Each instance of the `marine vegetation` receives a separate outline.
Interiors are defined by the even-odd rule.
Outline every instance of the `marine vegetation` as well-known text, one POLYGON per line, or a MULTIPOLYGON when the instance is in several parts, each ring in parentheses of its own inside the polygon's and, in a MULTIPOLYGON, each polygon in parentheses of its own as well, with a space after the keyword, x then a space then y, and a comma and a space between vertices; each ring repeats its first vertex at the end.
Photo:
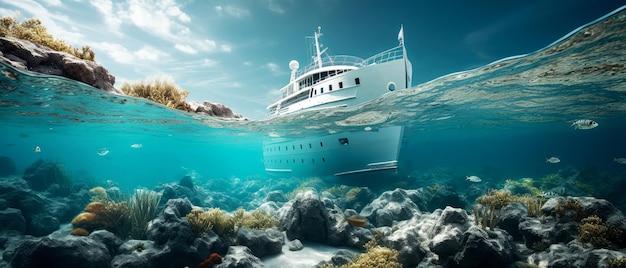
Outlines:
POLYGON ((164 105, 170 108, 189 112, 193 111, 190 105, 186 101, 187 96, 189 95, 189 91, 181 89, 175 84, 167 79, 159 78, 158 77, 151 80, 145 81, 139 81, 131 83, 127 82, 122 83, 120 88, 126 95, 148 99, 164 105))
POLYGON ((191 224, 194 235, 198 236, 211 230, 220 236, 229 233, 233 233, 235 228, 235 218, 232 217, 218 208, 212 208, 207 211, 204 211, 200 209, 195 209, 190 212, 186 217, 187 221, 191 224))
POLYGON ((130 236, 135 239, 145 239, 147 231, 148 222, 155 218, 158 213, 158 205, 161 199, 161 195, 153 191, 149 190, 138 189, 130 200, 128 205, 130 212, 130 219, 131 225, 130 236))
POLYGON ((549 189, 560 186, 561 183, 563 179, 560 175, 556 173, 552 173, 547 175, 541 179, 541 188, 544 189, 549 189))
POLYGON ((264 230, 278 226, 278 224, 281 222, 262 210, 256 210, 251 212, 247 212, 241 208, 234 212, 233 216, 235 225, 238 228, 245 227, 250 229, 259 230, 264 230))
POLYGON ((602 219, 595 215, 592 215, 581 220, 581 224, 578 228, 579 233, 578 240, 583 243, 589 243, 596 248, 608 248, 611 242, 618 242, 621 235, 622 231, 614 227, 609 224, 603 222, 602 219))
POLYGON ((577 179, 572 181, 571 180, 570 184, 577 189, 592 196, 596 196, 599 194, 597 190, 580 180, 577 179))
POLYGON ((318 191, 318 189, 322 189, 327 188, 326 184, 319 178, 315 177, 312 177, 302 181, 299 185, 290 192, 289 192, 285 195, 288 199, 292 199, 296 197, 299 193, 301 193, 305 192, 309 190, 313 190, 318 191))
POLYGON ((361 190, 359 187, 352 187, 345 185, 340 185, 338 186, 334 186, 329 188, 324 191, 326 191, 337 197, 353 199, 354 198, 358 195, 361 190))
POLYGON ((565 217, 571 217, 575 221, 579 221, 583 219, 585 215, 584 211, 581 204, 578 200, 570 199, 560 199, 554 209, 556 216, 560 218, 565 217))
POLYGON ((346 264, 341 266, 337 266, 330 264, 325 264, 320 266, 320 268, 400 268, 403 266, 398 261, 398 256, 399 254, 397 250, 384 247, 376 245, 376 246, 369 248, 366 253, 361 254, 356 258, 350 262, 346 264))
POLYGON ((535 185, 535 181, 531 178, 523 178, 519 180, 506 180, 504 188, 509 190, 514 193, 520 195, 526 194, 530 195, 537 196, 541 195, 542 191, 535 185))
POLYGON ((531 217, 538 217, 542 215, 541 208, 545 203, 546 203, 547 199, 542 197, 531 197, 525 196, 523 197, 519 197, 517 201, 522 203, 526 205, 527 211, 527 215, 531 217))
POLYGON ((430 185, 426 187, 427 189, 430 193, 434 193, 440 190, 444 189, 446 188, 442 185, 438 183, 434 183, 436 184, 430 185))
POLYGON ((202 234, 206 233, 213 228, 213 224, 208 217, 208 214, 201 209, 194 209, 188 214, 187 214, 185 218, 190 225, 192 233, 197 237, 200 237, 202 234))
POLYGON ((626 268, 626 258, 623 258, 619 259, 613 259, 609 260, 609 264, 608 267, 611 268, 626 268))
POLYGON ((111 201, 106 191, 103 187, 99 186, 97 186, 89 190, 89 194, 92 202, 101 202, 106 203, 111 201))
POLYGON ((476 205, 473 210, 475 219, 477 225, 480 224, 483 228, 490 227, 491 231, 495 227, 500 217, 498 214, 500 209, 501 209, 510 203, 515 201, 517 199, 509 191, 505 191, 491 190, 486 194, 477 198, 477 202, 482 205, 482 208, 476 205))
POLYGON ((42 45, 59 52, 65 52, 85 60, 94 61, 95 53, 89 46, 85 45, 80 49, 74 48, 70 45, 66 44, 63 40, 55 39, 52 35, 48 33, 46 27, 42 25, 41 20, 33 18, 23 21, 20 23, 17 16, 13 17, 5 16, 0 19, 0 37, 12 37, 25 40, 42 45))
POLYGON ((123 201, 124 202, 109 202, 105 204, 105 208, 101 216, 106 223, 105 229, 113 233, 120 238, 125 239, 129 237, 131 233, 132 227, 131 218, 131 212, 127 202, 123 201))

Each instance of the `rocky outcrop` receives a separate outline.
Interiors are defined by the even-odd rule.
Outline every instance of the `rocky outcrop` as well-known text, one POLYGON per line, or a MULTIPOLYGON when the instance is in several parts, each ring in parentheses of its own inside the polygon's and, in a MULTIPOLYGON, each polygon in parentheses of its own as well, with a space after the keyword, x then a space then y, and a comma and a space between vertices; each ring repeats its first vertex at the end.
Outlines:
POLYGON ((264 266, 260 259, 252 254, 249 248, 242 246, 231 246, 228 250, 227 254, 222 258, 222 263, 215 266, 217 268, 251 268, 264 267, 264 266))
POLYGON ((214 117, 234 119, 241 120, 248 120, 241 115, 235 113, 228 107, 222 104, 212 102, 208 101, 201 103, 193 101, 194 102, 188 102, 194 112, 196 113, 208 115, 214 117))
POLYGON ((392 226, 395 221, 398 221, 410 219, 413 215, 422 211, 427 211, 427 202, 430 198, 430 194, 422 189, 414 190, 406 190, 398 188, 392 191, 387 191, 367 205, 361 212, 362 215, 368 218, 368 220, 378 227, 385 226, 392 226))
POLYGON ((56 51, 44 46, 24 40, 10 37, 1 37, 0 40, 0 59, 19 69, 31 71, 44 74, 61 76, 88 84, 103 91, 114 94, 120 95, 124 95, 121 90, 114 87, 115 81, 115 77, 108 72, 104 67, 92 61, 84 60, 64 52, 56 51))
POLYGON ((12 158, 5 156, 0 156, 0 177, 3 177, 15 174, 16 170, 16 167, 14 162, 12 158))
POLYGON ((106 246, 102 243, 87 237, 70 236, 60 239, 46 237, 38 240, 27 240, 22 243, 16 248, 15 253, 12 257, 10 262, 12 267, 20 267, 24 268, 31 267, 86 267, 109 267, 111 256, 106 246))
POLYGON ((262 230, 254 230, 242 227, 238 231, 236 241, 238 245, 246 246, 250 249, 252 254, 260 258, 265 256, 278 254, 282 252, 282 247, 284 243, 284 238, 283 233, 279 231, 274 229, 262 230))

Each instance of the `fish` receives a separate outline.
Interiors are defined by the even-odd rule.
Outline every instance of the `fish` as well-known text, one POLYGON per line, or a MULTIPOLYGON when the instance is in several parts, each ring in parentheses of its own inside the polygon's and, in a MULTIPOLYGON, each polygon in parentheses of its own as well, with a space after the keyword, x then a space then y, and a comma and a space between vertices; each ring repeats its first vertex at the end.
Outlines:
POLYGON ((574 127, 574 129, 583 129, 581 130, 591 129, 596 127, 600 125, 596 122, 596 121, 588 119, 577 119, 579 120, 575 120, 570 126, 570 127, 574 127))
POLYGON ((40 146, 36 146, 34 150, 35 153, 41 153, 41 149, 40 146))
POLYGON ((366 225, 367 225, 368 221, 366 220, 368 219, 363 216, 356 214, 358 215, 353 215, 344 219, 350 224, 357 227, 362 227, 366 225))
POLYGON ((133 144, 129 147, 136 149, 141 148, 144 146, 140 143, 136 144, 133 144))
POLYGON ((550 198, 562 196, 558 193, 553 191, 543 191, 539 196, 539 197, 550 198))
POLYGON ((561 160, 559 158, 555 157, 551 157, 546 159, 546 163, 548 163, 555 164, 560 162, 561 160))
POLYGON ((614 158, 614 160, 612 160, 619 164, 626 164, 626 158, 614 158))
POLYGON ((480 178, 477 176, 471 175, 473 176, 466 176, 466 180, 471 182, 475 182, 477 183, 482 181, 481 178, 480 178))
POLYGON ((101 148, 97 150, 96 153, 100 156, 106 156, 109 152, 109 150, 105 148, 101 148))

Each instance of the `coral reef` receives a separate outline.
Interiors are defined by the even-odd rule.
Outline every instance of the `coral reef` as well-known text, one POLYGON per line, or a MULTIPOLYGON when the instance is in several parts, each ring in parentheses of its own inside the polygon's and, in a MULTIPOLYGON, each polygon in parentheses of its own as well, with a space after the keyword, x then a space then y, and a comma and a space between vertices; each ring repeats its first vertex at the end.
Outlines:
POLYGON ((200 209, 194 209, 188 214, 187 214, 185 218, 190 225, 192 233, 197 237, 201 236, 202 234, 206 233, 213 228, 213 225, 209 218, 207 213, 200 209))
POLYGON ((589 243, 597 248, 608 248, 611 242, 619 240, 622 233, 622 231, 608 224, 603 222, 602 219, 595 215, 592 215, 581 220, 581 224, 578 228, 579 233, 578 240, 583 243, 589 243))
POLYGON ((130 236, 136 239, 144 239, 146 235, 146 228, 149 222, 157 216, 158 212, 158 205, 162 196, 154 191, 140 189, 135 191, 135 193, 128 203, 128 205, 130 212, 130 219, 131 225, 130 236))
POLYGON ((261 210, 256 210, 251 212, 247 212, 243 209, 238 209, 233 215, 235 226, 239 228, 244 227, 255 230, 264 230, 270 228, 277 227, 280 222, 267 213, 261 210))

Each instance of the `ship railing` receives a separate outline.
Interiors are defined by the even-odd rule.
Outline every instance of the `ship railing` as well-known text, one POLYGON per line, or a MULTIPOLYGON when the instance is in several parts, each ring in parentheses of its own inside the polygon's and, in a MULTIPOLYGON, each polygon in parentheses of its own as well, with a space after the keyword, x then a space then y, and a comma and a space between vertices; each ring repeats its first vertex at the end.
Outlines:
MULTIPOLYGON (((333 66, 353 66, 359 68, 365 66, 363 65, 364 59, 354 56, 344 55, 337 55, 331 56, 322 57, 322 67, 333 66)), ((296 72, 296 78, 310 71, 318 68, 319 66, 317 62, 312 62, 296 72)))
POLYGON ((404 57, 403 48, 402 46, 398 46, 382 52, 378 54, 364 60, 363 65, 365 66, 375 64, 379 64, 396 60, 401 59, 404 57))

